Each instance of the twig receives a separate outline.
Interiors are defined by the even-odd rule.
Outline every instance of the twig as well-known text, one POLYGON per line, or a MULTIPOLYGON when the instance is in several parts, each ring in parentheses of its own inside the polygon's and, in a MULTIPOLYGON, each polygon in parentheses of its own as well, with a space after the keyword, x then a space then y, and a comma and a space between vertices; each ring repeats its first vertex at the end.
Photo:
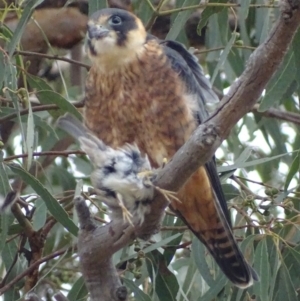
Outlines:
MULTIPOLYGON (((40 105, 32 107, 32 112, 46 111, 51 110, 56 110, 60 109, 60 107, 54 104, 49 104, 45 105, 40 105)), ((12 113, 0 118, 0 124, 7 121, 17 117, 18 115, 18 113, 12 113)), ((83 101, 79 101, 71 104, 77 108, 82 108, 84 105, 83 101)), ((30 109, 24 109, 19 112, 20 116, 28 114, 29 110, 30 109)))
MULTIPOLYGON (((198 54, 202 54, 211 52, 216 51, 224 50, 225 48, 225 46, 221 46, 219 47, 206 49, 204 50, 199 50, 197 49, 192 53, 196 55, 198 54)), ((242 49, 253 50, 253 52, 256 48, 256 47, 241 45, 233 45, 232 48, 237 48, 242 49)))
POLYGON ((160 1, 157 6, 155 10, 152 4, 149 0, 145 0, 147 1, 149 6, 151 7, 153 11, 152 15, 150 19, 145 27, 147 31, 152 27, 156 19, 159 15, 160 14, 160 10, 162 6, 165 1, 166 0, 160 0, 160 1))
POLYGON ((231 208, 234 208, 238 213, 242 215, 250 226, 255 228, 256 226, 252 221, 249 215, 243 210, 237 206, 235 205, 231 205, 231 208))
MULTIPOLYGON (((162 11, 157 15, 161 16, 168 15, 174 13, 180 12, 188 10, 194 10, 209 7, 216 7, 233 8, 237 8, 241 7, 241 4, 233 3, 204 3, 202 4, 189 6, 178 8, 173 9, 164 11, 162 11)), ((274 5, 270 4, 251 4, 250 3, 249 8, 278 8, 279 6, 274 5)))
POLYGON ((240 180, 235 176, 234 175, 230 178, 234 181, 239 185, 242 189, 243 190, 254 197, 254 198, 262 200, 268 200, 268 197, 264 197, 260 196, 259 195, 254 193, 240 180))
POLYGON ((67 252, 74 250, 74 247, 70 247, 70 248, 57 251, 42 258, 37 261, 24 271, 20 274, 18 275, 11 281, 0 289, 0 295, 1 295, 11 288, 13 286, 20 280, 27 275, 41 264, 50 260, 67 252))
MULTIPOLYGON (((38 157, 43 156, 61 156, 68 157, 68 156, 76 154, 77 155, 84 155, 86 154, 82 151, 77 150, 73 150, 71 151, 53 151, 35 152, 33 153, 33 157, 38 156, 38 157)), ((4 159, 5 162, 10 161, 16 159, 24 158, 28 157, 28 153, 24 154, 10 156, 4 159)))
POLYGON ((79 61, 74 60, 56 55, 50 55, 37 52, 25 51, 15 51, 14 54, 25 56, 33 56, 50 59, 53 60, 58 60, 63 61, 82 67, 86 68, 86 70, 88 70, 90 69, 90 65, 83 63, 79 61))
POLYGON ((263 112, 258 111, 259 107, 259 105, 257 104, 253 106, 252 112, 262 115, 266 117, 279 119, 297 124, 298 125, 300 125, 300 114, 295 113, 291 112, 284 111, 278 110, 280 109, 271 108, 263 112))

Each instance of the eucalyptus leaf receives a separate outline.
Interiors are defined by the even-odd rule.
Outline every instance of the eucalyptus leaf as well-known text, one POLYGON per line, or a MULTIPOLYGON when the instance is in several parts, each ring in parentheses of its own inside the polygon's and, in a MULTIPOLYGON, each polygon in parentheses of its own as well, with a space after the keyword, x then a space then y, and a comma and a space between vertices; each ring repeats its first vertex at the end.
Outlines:
POLYGON ((26 143, 27 155, 28 153, 27 160, 27 170, 29 171, 30 168, 32 163, 34 146, 34 139, 35 135, 34 126, 34 120, 32 111, 31 104, 32 103, 28 102, 28 113, 27 126, 26 143))
POLYGON ((266 239, 262 239, 258 244, 256 250, 255 249, 254 266, 255 268, 258 272, 260 276, 260 281, 255 282, 254 285, 254 291, 256 295, 260 296, 261 301, 262 300, 270 300, 269 292, 270 276, 270 268, 269 255, 267 251, 266 239))
POLYGON ((87 297, 88 293, 84 280, 83 276, 79 277, 72 287, 67 296, 68 300, 69 301, 74 301, 83 300, 87 297))
POLYGON ((294 56, 292 49, 290 49, 285 56, 281 66, 273 76, 266 88, 266 92, 260 104, 259 108, 259 112, 263 112, 272 107, 278 104, 281 98, 290 86, 291 82, 295 79, 296 73, 296 68, 294 56))
POLYGON ((152 301, 151 297, 145 293, 132 281, 126 278, 122 278, 122 280, 126 286, 134 295, 136 299, 136 300, 145 301, 152 301))
POLYGON ((215 278, 214 280, 212 273, 211 275, 211 270, 207 263, 206 258, 206 252, 207 252, 206 248, 202 242, 201 242, 196 238, 194 238, 192 244, 192 254, 197 267, 199 272, 207 284, 211 287, 215 284, 215 278))
POLYGON ((274 301, 283 301, 281 300, 290 301, 298 301, 297 295, 294 287, 293 287, 291 279, 288 271, 284 263, 280 268, 278 278, 278 284, 275 291, 274 295, 275 295, 274 301))
POLYGON ((66 99, 60 94, 54 91, 53 90, 42 78, 36 77, 31 75, 31 76, 26 77, 28 82, 31 87, 37 90, 36 94, 39 100, 42 104, 55 104, 61 109, 54 112, 50 111, 53 117, 58 117, 63 114, 68 112, 72 114, 80 120, 82 119, 82 116, 76 108, 66 99))
MULTIPOLYGON (((207 6, 203 11, 201 14, 201 18, 199 23, 197 29, 198 34, 201 33, 202 28, 205 26, 208 20, 212 15, 217 13, 223 10, 225 8, 221 6, 207 6)), ((221 3, 225 3, 228 1, 224 0, 217 0, 215 1, 209 1, 207 2, 221 3)))
POLYGON ((225 286, 227 284, 228 280, 224 274, 222 273, 221 272, 213 284, 206 293, 202 296, 198 298, 198 301, 210 301, 214 299, 220 292, 225 286))
POLYGON ((155 283, 155 291, 159 299, 167 301, 175 301, 176 297, 179 287, 176 277, 167 267, 165 263, 164 258, 157 250, 152 250, 147 256, 148 260, 150 260, 155 268, 156 272, 155 283))
MULTIPOLYGON (((189 17, 192 13, 192 10, 184 10, 184 11, 177 13, 170 30, 167 35, 166 38, 168 40, 176 40, 177 37, 187 21, 189 17)), ((182 8, 194 5, 199 4, 199 0, 184 0, 184 1, 181 6, 182 8)))
POLYGON ((69 217, 65 210, 62 208, 58 202, 46 188, 42 185, 40 181, 27 172, 20 166, 16 164, 10 163, 8 166, 14 173, 22 178, 24 182, 31 186, 35 191, 44 201, 50 213, 54 216, 56 220, 64 226, 69 232, 75 236, 77 236, 78 232, 78 228, 69 217))
POLYGON ((11 58, 20 40, 25 29, 26 25, 32 14, 35 7, 43 1, 44 0, 30 0, 26 5, 24 8, 22 15, 18 23, 10 42, 8 46, 8 53, 11 58))
POLYGON ((229 41, 226 46, 222 52, 218 62, 215 68, 214 72, 212 76, 211 83, 213 84, 220 69, 223 65, 228 56, 231 49, 236 39, 236 33, 233 33, 229 41))
POLYGON ((300 169, 300 154, 298 151, 298 153, 295 157, 291 165, 288 173, 286 179, 284 186, 284 190, 287 191, 290 183, 295 175, 299 173, 300 169))
POLYGON ((90 0, 88 1, 89 5, 89 16, 90 16, 95 12, 101 9, 108 7, 108 5, 107 0, 90 0))

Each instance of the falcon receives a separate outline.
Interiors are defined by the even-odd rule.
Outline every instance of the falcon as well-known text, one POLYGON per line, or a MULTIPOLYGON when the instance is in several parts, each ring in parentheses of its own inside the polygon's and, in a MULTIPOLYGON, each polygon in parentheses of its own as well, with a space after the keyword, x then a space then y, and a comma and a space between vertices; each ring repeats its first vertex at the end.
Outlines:
MULTIPOLYGON (((86 80, 84 118, 85 126, 112 148, 120 147, 126 143, 136 144, 142 152, 148 155, 152 168, 160 167, 165 159, 169 160, 182 145, 186 142, 198 125, 206 120, 208 116, 205 106, 206 102, 216 97, 197 60, 183 45, 175 41, 161 41, 148 34, 140 19, 131 13, 118 9, 103 9, 94 13, 88 21, 87 36, 87 46, 92 65, 86 80)), ((232 233, 229 213, 216 169, 216 162, 212 159, 196 171, 177 194, 179 201, 172 201, 171 207, 175 212, 187 225, 196 236, 207 248, 227 277, 238 287, 245 288, 251 285, 258 277, 255 271, 247 263, 236 242, 232 233)))

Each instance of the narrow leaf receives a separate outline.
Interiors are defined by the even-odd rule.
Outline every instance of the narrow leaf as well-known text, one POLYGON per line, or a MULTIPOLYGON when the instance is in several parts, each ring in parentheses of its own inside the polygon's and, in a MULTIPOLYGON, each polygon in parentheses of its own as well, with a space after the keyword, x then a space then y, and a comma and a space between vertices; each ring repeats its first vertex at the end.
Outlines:
POLYGON ((98 10, 108 7, 107 2, 107 0, 90 0, 88 1, 89 3, 89 16, 90 16, 95 12, 98 10))
POLYGON ((2 51, 0 51, 0 90, 2 90, 5 74, 5 71, 6 67, 4 55, 2 51))
POLYGON ((71 301, 85 300, 87 295, 88 295, 88 291, 85 285, 84 278, 82 277, 80 277, 74 284, 68 294, 67 297, 68 300, 71 301))
POLYGON ((198 298, 198 301, 212 301, 220 292, 224 287, 228 281, 228 280, 224 274, 222 273, 219 274, 219 275, 212 286, 210 288, 204 295, 198 298))
POLYGON ((218 172, 225 172, 236 169, 240 168, 244 168, 252 166, 256 166, 256 165, 265 163, 282 157, 291 154, 289 153, 279 155, 270 157, 271 158, 264 158, 251 161, 246 162, 238 165, 235 164, 227 166, 222 166, 218 167, 218 172))
POLYGON ((266 93, 262 100, 258 111, 263 112, 273 106, 277 104, 290 86, 292 82, 295 79, 296 73, 294 54, 291 48, 285 56, 281 66, 273 76, 266 88, 266 93))
POLYGON ((174 240, 179 236, 181 236, 181 233, 178 233, 172 236, 155 243, 144 249, 143 250, 144 253, 147 253, 157 249, 169 243, 174 240))
MULTIPOLYGON (((18 243, 17 239, 15 239, 5 244, 2 254, 2 260, 5 266, 7 272, 10 268, 10 272, 7 280, 8 283, 18 275, 24 271, 25 267, 24 263, 25 259, 24 257, 18 256, 17 255, 19 250, 18 247, 18 243), (15 258, 17 259, 15 262, 15 258)), ((17 282, 14 286, 4 293, 4 300, 6 301, 18 300, 20 297, 19 292, 19 288, 23 286, 25 281, 23 277, 22 279, 17 282), (12 295, 14 299, 8 299, 12 297, 12 295)))
POLYGON ((286 267, 285 264, 282 264, 279 271, 278 285, 275 293, 275 297, 274 301, 283 301, 281 300, 288 301, 297 301, 298 299, 290 277, 289 272, 286 267))
MULTIPOLYGON (((143 301, 150 301, 152 300, 150 296, 144 293, 133 281, 126 278, 122 278, 122 280, 126 286, 130 291, 134 293, 134 296, 136 300, 143 301)), ((72 301, 71 299, 70 301, 72 301)))
POLYGON ((192 244, 192 254, 199 272, 207 284, 211 287, 214 285, 215 281, 212 276, 211 271, 211 270, 208 265, 205 257, 206 249, 203 243, 201 243, 198 239, 194 237, 192 244))
POLYGON ((40 181, 27 172, 20 166, 12 163, 6 165, 17 175, 21 177, 26 183, 32 187, 45 203, 49 211, 57 221, 63 225, 69 232, 75 236, 77 236, 78 232, 78 228, 69 217, 66 211, 62 208, 58 202, 51 194, 42 184, 40 181))
POLYGON ((38 198, 35 202, 35 209, 34 214, 32 220, 33 229, 36 231, 40 230, 45 224, 47 216, 47 207, 44 201, 40 198, 38 198))
MULTIPOLYGON (((212 15, 217 13, 223 10, 224 8, 225 7, 212 6, 208 6, 203 10, 201 14, 201 18, 199 23, 197 27, 197 33, 200 35, 202 29, 206 24, 208 21, 208 20, 212 15)), ((228 1, 226 0, 217 0, 212 2, 216 3, 225 3, 228 1)))
POLYGON ((17 45, 19 42, 22 36, 24 30, 28 21, 32 14, 33 10, 38 4, 42 2, 42 0, 29 0, 31 1, 27 1, 27 3, 24 8, 22 15, 15 30, 12 38, 8 46, 8 52, 10 57, 12 57, 17 45))
POLYGON ((176 300, 176 296, 179 288, 178 282, 175 276, 167 267, 164 258, 160 252, 156 250, 155 250, 150 253, 146 256, 152 261, 152 263, 155 267, 156 272, 155 283, 155 290, 160 300, 169 301, 174 301, 176 300))
POLYGON ((42 104, 56 104, 61 110, 54 112, 50 111, 50 112, 53 117, 57 117, 67 112, 71 113, 81 121, 82 117, 78 110, 66 99, 60 94, 56 92, 54 92, 50 86, 42 79, 31 75, 26 78, 28 82, 31 87, 37 90, 36 94, 39 100, 42 104))
POLYGON ((220 69, 223 65, 228 56, 229 53, 236 39, 236 33, 232 33, 232 35, 224 50, 222 52, 219 60, 216 66, 212 77, 211 81, 212 85, 214 81, 215 80, 218 73, 220 69))
MULTIPOLYGON (((170 30, 167 35, 166 38, 166 40, 176 40, 177 37, 182 29, 183 29, 186 22, 193 11, 191 10, 184 10, 186 11, 179 12, 175 18, 170 30)), ((182 5, 181 7, 183 8, 185 7, 194 5, 199 4, 199 0, 185 0, 182 5)))
POLYGON ((292 163, 288 173, 286 179, 284 187, 284 190, 287 191, 290 183, 295 175, 300 172, 300 154, 298 151, 298 153, 294 159, 292 163))
MULTIPOLYGON (((292 44, 294 58, 296 71, 296 76, 295 78, 298 84, 298 90, 300 86, 300 51, 299 53, 300 45, 300 30, 299 28, 295 36, 294 37, 292 44)), ((1 86, 1 82, 0 80, 0 84, 1 86)))
POLYGON ((251 147, 246 147, 235 161, 235 164, 238 165, 238 164, 246 162, 248 160, 252 153, 253 152, 251 147))
MULTIPOLYGON (((0 198, 4 199, 7 194, 11 191, 11 188, 9 184, 9 180, 4 167, 3 162, 3 153, 4 152, 0 151, 0 198)), ((1 253, 5 245, 9 227, 12 223, 14 219, 12 215, 6 214, 1 214, 1 225, 0 246, 0 251, 1 253)))
POLYGON ((239 10, 239 14, 243 21, 244 20, 247 18, 249 10, 249 5, 250 7, 251 0, 239 0, 240 6, 241 7, 237 10, 239 10))
POLYGON ((259 273, 260 277, 260 281, 254 283, 254 291, 257 296, 260 296, 260 300, 270 300, 269 295, 270 274, 270 270, 269 255, 267 251, 266 239, 262 239, 259 243, 255 251, 254 264, 255 269, 259 273))
POLYGON ((35 134, 34 127, 34 121, 31 104, 29 100, 28 102, 28 111, 27 126, 26 145, 28 157, 27 158, 27 168, 28 172, 30 168, 31 167, 33 155, 34 143, 34 132, 35 134))

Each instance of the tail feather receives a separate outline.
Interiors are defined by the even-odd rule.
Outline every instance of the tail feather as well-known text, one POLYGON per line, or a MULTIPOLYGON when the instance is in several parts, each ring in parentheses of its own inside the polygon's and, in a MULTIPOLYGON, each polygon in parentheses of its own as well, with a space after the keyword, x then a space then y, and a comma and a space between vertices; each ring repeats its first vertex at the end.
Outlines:
POLYGON ((56 125, 65 131, 69 134, 74 138, 77 139, 80 137, 85 137, 88 135, 88 131, 86 127, 75 117, 72 115, 68 113, 66 113, 66 114, 58 119, 56 125))
POLYGON ((89 154, 89 148, 93 148, 93 149, 97 148, 103 151, 107 149, 107 146, 84 126, 77 118, 72 115, 68 113, 63 116, 59 118, 56 125, 65 131, 74 138, 78 140, 81 144, 82 149, 89 154))
POLYGON ((189 180, 179 192, 178 196, 182 203, 172 203, 172 207, 185 222, 192 231, 207 248, 221 269, 231 282, 241 288, 246 288, 252 285, 254 280, 259 280, 256 272, 249 266, 237 244, 230 226, 227 220, 216 194, 212 189, 204 167, 201 167, 189 180))

